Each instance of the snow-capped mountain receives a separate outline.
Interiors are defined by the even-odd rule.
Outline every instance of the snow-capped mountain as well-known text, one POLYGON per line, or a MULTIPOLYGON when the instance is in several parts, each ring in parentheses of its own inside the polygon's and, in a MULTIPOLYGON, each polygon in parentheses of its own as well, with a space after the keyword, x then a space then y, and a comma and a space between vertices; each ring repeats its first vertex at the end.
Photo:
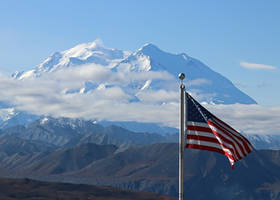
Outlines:
POLYGON ((53 72, 63 68, 72 67, 78 66, 90 63, 99 64, 105 67, 109 67, 109 68, 114 66, 128 56, 130 52, 115 49, 105 48, 101 40, 97 39, 95 41, 78 45, 70 49, 60 52, 56 52, 43 61, 43 62, 33 69, 25 72, 23 71, 19 72, 17 71, 11 75, 13 77, 20 80, 29 78, 34 77, 39 77, 43 74, 49 72, 53 72))
MULTIPOLYGON (((162 71, 166 71, 176 77, 179 73, 183 72, 186 74, 187 84, 187 89, 199 96, 201 96, 199 100, 202 101, 211 102, 217 104, 232 104, 236 103, 247 104, 255 104, 257 102, 234 86, 232 82, 220 74, 212 70, 207 66, 198 60, 189 56, 185 53, 177 54, 173 54, 162 51, 156 46, 152 44, 147 44, 120 62, 115 68, 119 71, 128 73, 131 72, 162 71)), ((169 87, 161 81, 146 80, 144 87, 146 88, 151 87, 159 90, 164 87, 162 86, 169 87)))
POLYGON ((256 149, 272 149, 279 150, 280 148, 280 136, 278 135, 270 135, 252 134, 244 134, 247 139, 251 142, 256 149))
MULTIPOLYGON (((93 42, 78 45, 68 50, 55 53, 33 69, 25 72, 15 72, 12 76, 19 80, 27 79, 33 77, 39 77, 44 74, 53 72, 70 67, 78 67, 85 64, 97 64, 110 69, 113 71, 121 72, 125 74, 141 72, 149 72, 166 71, 176 78, 178 74, 182 72, 186 73, 187 84, 187 88, 198 96, 201 96, 200 101, 211 102, 217 104, 231 104, 235 103, 248 104, 256 104, 254 100, 234 86, 229 80, 220 74, 212 70, 207 66, 198 60, 189 56, 185 53, 177 54, 168 53, 161 50, 153 44, 146 44, 141 48, 135 52, 131 53, 124 51, 104 47, 100 39, 93 42)), ((132 85, 139 89, 164 89, 167 85, 164 81, 152 80, 148 78, 146 80, 142 80, 129 85, 131 87, 132 85)), ((175 88, 177 86, 177 82, 173 80, 175 88)), ((99 85, 104 85, 105 81, 99 85)), ((91 85, 86 82, 85 85, 91 85)))
POLYGON ((25 126, 40 118, 40 116, 33 115, 25 112, 16 111, 14 108, 5 108, 1 109, 0 107, 0 129, 18 125, 23 125, 25 126))
MULTIPOLYGON (((82 85, 74 88, 68 88, 69 83, 66 88, 59 88, 60 90, 56 97, 60 95, 66 95, 85 94, 89 92, 96 92, 98 97, 100 96, 99 91, 112 88, 114 96, 107 95, 105 100, 117 101, 140 102, 151 104, 152 101, 159 105, 163 105, 167 103, 177 102, 178 86, 178 80, 177 75, 183 71, 186 75, 186 85, 188 90, 201 102, 205 102, 215 104, 232 104, 236 103, 245 104, 257 104, 254 100, 234 86, 231 81, 220 74, 212 70, 203 63, 196 59, 191 57, 184 53, 176 54, 165 52, 152 44, 146 44, 135 52, 131 52, 105 47, 99 39, 92 42, 78 45, 70 49, 61 52, 57 52, 53 54, 32 70, 20 72, 15 72, 12 76, 14 80, 25 82, 29 80, 39 79, 47 75, 50 77, 56 73, 62 71, 64 76, 70 76, 67 81, 72 82, 71 76, 74 77, 79 73, 90 74, 89 78, 83 80, 82 85), (86 70, 98 66, 99 74, 92 75, 94 71, 86 72, 74 71, 83 67, 87 66, 86 70), (122 97, 128 98, 125 100, 121 100, 122 97)), ((7 127, 10 121, 14 119, 11 111, 8 115, 2 114, 2 127, 7 127)), ((27 117, 25 112, 24 117, 18 117, 17 123, 26 124, 25 119, 35 119, 36 113, 31 117, 27 117)), ((18 111, 7 105, 13 104, 5 102, 4 106, 0 108, 13 109, 13 113, 18 113, 14 116, 21 116, 18 111)), ((64 79, 60 79, 57 86, 62 87, 64 79)), ((106 120, 113 121, 102 116, 102 120, 106 120)), ((64 96, 63 100, 67 100, 68 96, 64 96)), ((49 113, 45 113, 42 115, 49 115, 49 113)), ((70 104, 68 101, 66 107, 70 104)), ((55 101, 63 101, 55 99, 55 101)), ((93 102, 97 99, 92 99, 93 102)), ((46 84, 47 81, 42 84, 46 84)), ((127 121, 122 119, 121 121, 127 121)))

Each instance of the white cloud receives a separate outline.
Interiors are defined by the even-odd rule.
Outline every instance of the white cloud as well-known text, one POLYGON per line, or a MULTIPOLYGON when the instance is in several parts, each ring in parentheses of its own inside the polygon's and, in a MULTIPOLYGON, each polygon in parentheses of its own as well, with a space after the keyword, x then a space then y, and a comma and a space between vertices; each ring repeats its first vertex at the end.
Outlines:
POLYGON ((87 65, 77 68, 69 68, 66 70, 60 70, 56 72, 48 73, 39 78, 33 78, 22 80, 18 80, 0 75, 0 101, 9 102, 14 105, 17 110, 26 111, 33 114, 42 115, 50 115, 56 117, 78 117, 88 119, 126 120, 153 122, 161 122, 173 126, 173 119, 170 115, 176 115, 176 111, 172 113, 174 105, 170 101, 175 99, 174 92, 170 94, 166 91, 159 91, 157 94, 161 96, 155 97, 150 91, 142 95, 143 101, 133 102, 134 97, 131 91, 126 91, 126 85, 132 84, 133 81, 144 81, 148 79, 155 80, 169 80, 174 78, 167 72, 142 72, 126 74, 119 72, 115 72, 97 65, 87 65), (104 84, 104 87, 97 87, 92 89, 86 93, 72 92, 66 92, 71 91, 79 90, 85 86, 84 81, 90 81, 97 85, 104 84), (161 99, 168 101, 165 105, 156 105, 155 102, 161 99), (144 103, 144 99, 154 96, 152 101, 144 103), (160 119, 155 113, 165 116, 160 119))
POLYGON ((270 107, 266 107, 254 104, 252 105, 232 104, 234 105, 206 105, 205 107, 207 108, 214 114, 222 120, 229 124, 236 129, 245 133, 250 134, 280 134, 280 107, 278 106, 270 107))
POLYGON ((245 68, 255 70, 273 70, 277 69, 277 67, 269 65, 261 64, 252 63, 244 62, 240 62, 240 65, 245 68))
POLYGON ((123 72, 116 72, 112 71, 108 68, 99 65, 93 64, 86 65, 80 66, 76 68, 75 67, 63 69, 57 71, 49 74, 43 74, 45 75, 39 79, 43 79, 47 80, 52 79, 59 80, 63 85, 63 82, 68 81, 74 83, 88 81, 94 81, 95 83, 99 83, 120 84, 128 84, 132 81, 144 81, 148 79, 157 80, 171 80, 175 78, 172 75, 166 71, 162 71, 152 72, 153 71, 146 72, 131 72, 127 73, 123 72))
POLYGON ((179 97, 179 96, 178 92, 174 91, 169 91, 161 89, 162 90, 151 90, 140 92, 140 93, 136 95, 141 101, 146 102, 174 102, 178 101, 179 97))
MULTIPOLYGON (((63 117, 108 120, 150 122, 154 122, 175 127, 179 127, 179 94, 178 90, 167 89, 155 90, 145 90, 137 94, 138 102, 135 98, 134 93, 126 89, 125 85, 132 84, 134 80, 144 81, 148 79, 155 80, 173 80, 172 76, 166 72, 140 73, 125 74, 118 72, 113 72, 99 66, 89 65, 79 69, 72 68, 68 71, 59 71, 56 73, 50 73, 38 79, 22 80, 17 80, 1 75, 0 76, 0 101, 6 101, 14 104, 17 110, 25 111, 39 115, 50 115, 56 117, 63 117), (67 93, 65 89, 69 90, 78 90, 85 86, 83 81, 91 81, 98 85, 103 82, 106 87, 96 87, 86 93, 67 93)), ((203 104, 215 115, 239 130, 249 133, 271 134, 273 133, 280 134, 280 107, 264 107, 257 105, 242 105, 238 104, 230 105, 217 105, 203 104)), ((191 91, 198 100, 202 97, 196 95, 195 91, 191 91)), ((211 96, 215 94, 207 94, 211 96)))

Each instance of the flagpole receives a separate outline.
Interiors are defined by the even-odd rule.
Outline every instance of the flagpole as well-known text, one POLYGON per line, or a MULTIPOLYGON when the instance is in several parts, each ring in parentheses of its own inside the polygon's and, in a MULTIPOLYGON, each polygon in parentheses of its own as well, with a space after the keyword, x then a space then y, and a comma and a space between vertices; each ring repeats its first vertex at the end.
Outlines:
POLYGON ((185 138, 184 137, 185 125, 184 120, 185 116, 185 104, 184 100, 185 94, 185 87, 183 83, 184 77, 185 79, 185 75, 184 73, 180 73, 179 76, 180 81, 181 79, 180 92, 180 126, 179 145, 179 200, 184 200, 184 147, 184 142, 185 138))

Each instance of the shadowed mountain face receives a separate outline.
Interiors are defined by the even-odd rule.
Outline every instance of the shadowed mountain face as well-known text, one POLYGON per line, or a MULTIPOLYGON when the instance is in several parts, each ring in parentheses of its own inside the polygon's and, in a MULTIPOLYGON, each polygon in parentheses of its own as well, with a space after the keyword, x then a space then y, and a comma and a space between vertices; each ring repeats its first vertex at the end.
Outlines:
MULTIPOLYGON (((10 127, 6 129, 0 130, 0 135, 7 135, 14 136, 26 140, 31 140, 37 143, 39 142, 57 147, 73 147, 79 144, 90 143, 103 144, 101 145, 111 144, 115 145, 124 149, 130 146, 136 146, 164 142, 178 142, 178 130, 172 129, 171 134, 164 135, 164 131, 159 127, 153 127, 154 132, 158 131, 158 133, 144 132, 135 132, 119 126, 127 127, 120 122, 120 126, 112 125, 112 122, 103 123, 108 126, 103 126, 92 121, 87 120, 64 118, 58 118, 46 117, 42 119, 37 120, 26 127, 21 125, 10 127)), ((256 149, 280 149, 280 137, 277 135, 253 135, 251 134, 246 136, 256 149)), ((136 123, 131 123, 130 126, 134 125, 136 123)))
MULTIPOLYGON (((235 170, 232 170, 226 158, 222 155, 205 151, 192 150, 186 149, 185 154, 185 190, 189 198, 194 199, 270 199, 270 195, 275 195, 279 198, 277 191, 272 189, 279 184, 280 178, 279 163, 280 157, 278 151, 260 151, 254 152, 244 159, 236 164, 235 170), (200 191, 203 187, 203 192, 200 191)), ((85 177, 100 178, 104 184, 110 183, 116 186, 139 189, 156 192, 177 195, 178 169, 178 146, 175 144, 155 144, 149 146, 138 148, 132 148, 101 161, 94 163, 86 168, 77 173, 77 177, 85 177)))
POLYGON ((56 147, 54 145, 48 144, 38 141, 30 141, 14 136, 6 135, 4 134, 0 136, 0 168, 17 169, 21 169, 22 166, 26 166, 33 162, 42 158, 50 153, 50 152, 55 151, 56 147))
POLYGON ((12 179, 0 178, 0 199, 11 200, 16 200, 20 199, 25 200, 52 200, 56 199, 65 200, 125 200, 155 200, 153 199, 162 200, 175 200, 176 198, 169 196, 161 195, 150 193, 144 192, 140 192, 124 190, 110 187, 104 187, 89 185, 78 185, 63 183, 54 183, 44 182, 27 179, 12 179))
MULTIPOLYGON (((22 162, 20 168, 14 168, 7 165, 1 165, 0 172, 0 176, 25 177, 36 178, 36 179, 90 184, 109 185, 129 189, 146 191, 177 196, 178 192, 178 145, 174 143, 164 143, 130 148, 123 151, 118 151, 117 147, 109 145, 84 144, 66 149, 61 149, 41 154, 28 162, 22 162)), ((193 200, 200 199, 220 200, 229 199, 252 199, 256 200, 267 199, 279 199, 280 173, 280 155, 279 151, 267 150, 256 151, 250 154, 245 158, 237 163, 233 171, 225 156, 215 153, 204 151, 185 149, 185 165, 184 169, 185 173, 185 191, 189 198, 193 200)), ((9 158, 13 158, 13 153, 9 158)))
POLYGON ((50 174, 61 174, 74 171, 81 169, 85 167, 91 163, 96 160, 103 159, 111 155, 117 150, 117 146, 110 145, 102 146, 91 143, 86 144, 77 146, 75 148, 65 149, 59 150, 51 153, 47 156, 38 162, 31 166, 29 170, 36 174, 43 174, 41 173, 50 174))
POLYGON ((51 150, 55 149, 55 146, 38 141, 28 141, 20 138, 16 136, 14 136, 3 134, 4 135, 0 135, 0 152, 4 152, 8 155, 13 155, 11 154, 22 152, 20 153, 25 154, 37 152, 51 151, 51 150))
MULTIPOLYGON (((178 143, 156 143, 166 141, 170 138, 176 141, 177 137, 163 136, 145 133, 135 133, 120 127, 114 126, 103 127, 88 121, 78 120, 45 118, 37 121, 27 127, 19 126, 3 130, 0 136, 0 176, 17 177, 27 177, 43 180, 116 186, 122 188, 146 191, 177 196, 178 190, 178 143)), ((219 199, 279 199, 280 177, 280 151, 266 150, 255 151, 241 161, 236 164, 235 170, 232 170, 225 156, 212 152, 185 149, 185 191, 190 199, 219 199)), ((264 137, 268 141, 272 138, 264 137)))
POLYGON ((60 118, 57 119, 49 117, 39 120, 35 121, 26 127, 22 126, 16 126, 7 128, 2 131, 2 135, 6 135, 15 136, 22 139, 45 143, 48 144, 59 147, 71 147, 80 144, 87 143, 108 144, 112 144, 121 147, 126 148, 132 145, 142 145, 155 143, 160 142, 164 142, 171 141, 166 137, 158 134, 142 133, 136 133, 120 127, 112 125, 110 126, 104 127, 98 124, 95 124, 91 121, 82 120, 78 119, 60 118))

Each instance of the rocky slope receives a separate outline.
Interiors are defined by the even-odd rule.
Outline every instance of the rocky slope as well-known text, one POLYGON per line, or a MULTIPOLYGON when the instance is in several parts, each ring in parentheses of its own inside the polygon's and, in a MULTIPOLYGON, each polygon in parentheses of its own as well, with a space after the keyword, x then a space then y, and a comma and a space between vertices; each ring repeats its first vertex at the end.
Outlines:
POLYGON ((89 185, 78 185, 62 183, 56 183, 44 182, 27 179, 14 179, 0 178, 0 199, 11 200, 16 200, 20 199, 25 200, 53 200, 57 199, 64 200, 121 200, 129 200, 133 199, 138 200, 152 200, 156 199, 161 200, 175 200, 176 198, 169 196, 155 194, 151 193, 143 192, 139 192, 126 190, 110 187, 105 187, 89 185))
MULTIPOLYGON (((0 176, 21 177, 28 177, 43 180, 104 185, 109 185, 129 189, 152 192, 177 196, 178 190, 178 145, 174 143, 163 143, 161 144, 155 144, 139 147, 132 147, 122 151, 118 151, 117 147, 105 145, 87 144, 80 145, 66 149, 55 150, 51 152, 45 152, 31 161, 23 163, 21 167, 15 168, 8 165, 1 165, 0 172, 0 176)), ((189 198, 194 199, 242 199, 279 199, 280 165, 280 155, 279 151, 273 150, 262 150, 253 152, 247 157, 237 163, 233 171, 225 156, 215 153, 204 151, 185 149, 185 162, 184 173, 185 191, 189 198)), ((27 155, 19 155, 18 156, 24 157, 27 155)))

